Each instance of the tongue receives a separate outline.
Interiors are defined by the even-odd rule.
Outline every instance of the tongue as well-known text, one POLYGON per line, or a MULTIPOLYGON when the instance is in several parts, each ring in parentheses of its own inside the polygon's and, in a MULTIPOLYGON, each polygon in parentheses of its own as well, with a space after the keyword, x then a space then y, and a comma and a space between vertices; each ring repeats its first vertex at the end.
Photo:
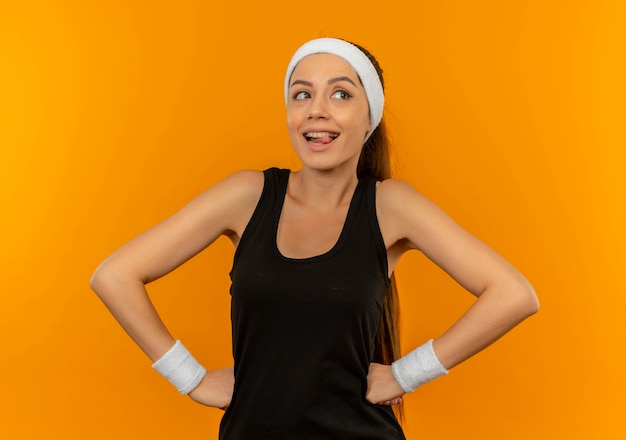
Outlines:
POLYGON ((334 138, 327 136, 328 137, 311 138, 310 142, 312 143, 321 144, 326 144, 332 142, 334 138))

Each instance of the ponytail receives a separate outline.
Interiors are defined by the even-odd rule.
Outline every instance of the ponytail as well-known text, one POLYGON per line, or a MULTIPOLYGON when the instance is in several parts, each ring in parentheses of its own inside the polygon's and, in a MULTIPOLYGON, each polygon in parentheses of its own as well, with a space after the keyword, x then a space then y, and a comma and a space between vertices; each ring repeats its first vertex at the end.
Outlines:
MULTIPOLYGON (((395 275, 392 273, 388 290, 383 306, 383 311, 375 343, 375 348, 372 362, 390 365, 389 364, 400 357, 399 331, 398 324, 399 320, 398 305, 398 296, 395 275)), ((389 140, 386 129, 384 117, 380 124, 364 145, 357 167, 357 174, 359 178, 367 176, 380 180, 391 178, 391 172, 389 148, 389 140)))
MULTIPOLYGON (((382 313, 376 337, 372 362, 388 365, 400 358, 399 320, 398 299, 398 291, 394 273, 392 273, 387 293, 384 300, 382 313)), ((380 180, 391 178, 391 171, 389 147, 389 140, 386 129, 384 117, 382 121, 364 145, 357 167, 357 174, 359 178, 367 176, 380 180)), ((403 410, 403 405, 393 408, 400 422, 404 419, 403 410)))
MULTIPOLYGON (((398 295, 395 274, 392 273, 387 293, 384 300, 382 313, 376 337, 372 362, 388 365, 400 358, 400 353, 398 295)), ((367 176, 380 180, 391 178, 390 143, 384 115, 381 122, 364 144, 357 167, 357 174, 359 178, 367 176)), ((360 46, 356 45, 370 60, 376 69, 384 90, 384 81, 381 68, 378 62, 369 51, 360 46)), ((399 420, 403 421, 403 404, 393 408, 399 420)))

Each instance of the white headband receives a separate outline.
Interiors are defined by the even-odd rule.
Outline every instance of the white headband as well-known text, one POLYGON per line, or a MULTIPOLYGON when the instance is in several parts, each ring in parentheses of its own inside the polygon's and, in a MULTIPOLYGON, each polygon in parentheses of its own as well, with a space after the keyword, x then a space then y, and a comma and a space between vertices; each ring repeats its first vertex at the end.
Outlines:
POLYGON ((304 58, 310 55, 322 53, 332 54, 338 56, 348 62, 356 72, 365 90, 369 106, 370 120, 371 128, 365 138, 364 143, 379 124, 382 118, 384 103, 384 97, 383 88, 379 77, 375 67, 366 55, 359 48, 352 44, 343 40, 331 38, 320 38, 308 42, 302 45, 294 54, 289 64, 285 78, 284 87, 286 105, 289 100, 289 84, 293 71, 299 62, 304 58))

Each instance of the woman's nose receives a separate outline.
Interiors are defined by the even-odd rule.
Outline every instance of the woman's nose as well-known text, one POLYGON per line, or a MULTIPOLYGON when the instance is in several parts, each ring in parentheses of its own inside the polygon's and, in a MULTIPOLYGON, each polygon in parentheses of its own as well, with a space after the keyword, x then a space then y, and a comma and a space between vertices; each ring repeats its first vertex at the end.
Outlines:
POLYGON ((328 113, 327 109, 326 104, 320 96, 319 96, 311 100, 309 109, 308 114, 308 119, 313 119, 324 118, 328 117, 328 113))

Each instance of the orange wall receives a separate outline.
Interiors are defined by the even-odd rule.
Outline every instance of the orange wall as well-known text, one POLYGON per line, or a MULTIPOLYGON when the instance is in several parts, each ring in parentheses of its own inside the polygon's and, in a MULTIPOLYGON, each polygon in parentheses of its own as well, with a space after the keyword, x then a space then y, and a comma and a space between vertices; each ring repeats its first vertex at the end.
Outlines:
MULTIPOLYGON (((221 412, 194 405, 157 375, 87 287, 96 264, 124 242, 175 211, 201 190, 239 168, 298 167, 286 137, 282 91, 283 73, 291 53, 301 42, 316 36, 340 36, 359 42, 377 55, 387 74, 387 113, 395 141, 398 173, 450 213, 456 220, 507 257, 534 282, 543 310, 494 346, 407 398, 407 438, 524 439, 624 439, 624 340, 626 221, 626 130, 625 5, 620 0, 383 2, 319 0, 313 3, 286 2, 278 9, 259 2, 147 1, 4 1, 0 6, 0 159, 2 304, 0 366, 0 438, 13 439, 175 438, 182 426, 189 437, 215 438, 221 412)), ((228 312, 231 245, 222 240, 174 273, 149 287, 164 320, 209 369, 231 363, 228 312)), ((399 267, 405 351, 440 333, 470 304, 471 298, 417 253, 404 259, 399 267)))

